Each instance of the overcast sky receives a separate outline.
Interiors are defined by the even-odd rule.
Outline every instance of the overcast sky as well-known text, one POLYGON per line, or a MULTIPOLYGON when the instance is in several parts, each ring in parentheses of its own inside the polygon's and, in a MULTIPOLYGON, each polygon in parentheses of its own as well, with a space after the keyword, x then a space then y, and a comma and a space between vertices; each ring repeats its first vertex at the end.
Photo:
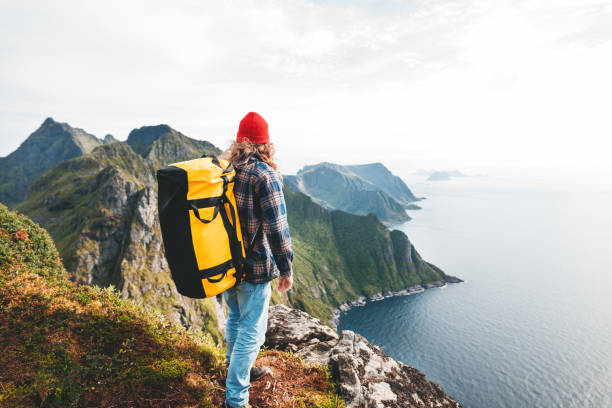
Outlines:
POLYGON ((0 1, 0 157, 10 153, 49 116, 102 137, 109 132, 122 141, 134 127, 166 123, 189 136, 210 141, 223 148, 235 135, 240 118, 249 111, 257 111, 267 119, 284 172, 293 172, 303 165, 325 160, 346 163, 381 161, 403 176, 419 169, 455 169, 531 182, 539 180, 565 185, 587 184, 596 188, 612 184, 612 108, 612 1, 569 0, 537 0, 291 1, 26 1, 0 1))

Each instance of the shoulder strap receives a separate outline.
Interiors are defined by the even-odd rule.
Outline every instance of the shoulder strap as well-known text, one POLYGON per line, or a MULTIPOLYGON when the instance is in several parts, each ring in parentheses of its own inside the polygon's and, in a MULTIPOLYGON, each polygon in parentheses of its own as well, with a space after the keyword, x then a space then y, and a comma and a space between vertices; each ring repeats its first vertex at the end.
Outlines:
MULTIPOLYGON (((247 250, 246 257, 247 258, 252 252, 255 241, 260 232, 264 233, 263 232, 263 215, 261 212, 261 208, 257 202, 257 206, 261 221, 253 237, 247 250)), ((259 153, 255 152, 256 157, 260 159, 259 153)), ((256 198, 259 200, 259 197, 256 198)))

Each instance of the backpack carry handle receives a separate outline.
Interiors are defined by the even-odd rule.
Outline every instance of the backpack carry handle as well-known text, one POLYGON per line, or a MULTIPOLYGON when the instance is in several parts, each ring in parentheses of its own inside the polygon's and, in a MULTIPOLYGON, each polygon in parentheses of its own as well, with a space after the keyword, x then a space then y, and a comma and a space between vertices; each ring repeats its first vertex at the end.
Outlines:
POLYGON ((200 221, 205 224, 207 224, 213 221, 217 216, 219 212, 219 207, 220 205, 218 204, 215 206, 212 218, 209 220, 204 219, 200 217, 199 210, 193 201, 190 205, 190 206, 194 213, 194 216, 200 221))
POLYGON ((214 278, 210 277, 206 278, 210 283, 217 283, 222 281, 227 275, 227 270, 225 270, 219 278, 214 278))
MULTIPOLYGON (((222 194, 218 199, 218 201, 215 206, 212 218, 209 220, 202 219, 199 214, 199 210, 193 201, 189 203, 191 208, 194 212, 194 214, 198 220, 205 224, 212 222, 217 216, 219 212, 219 208, 224 205, 222 204, 228 200, 226 194, 229 182, 227 176, 222 175, 221 177, 223 180, 223 190, 222 194)), ((213 163, 216 159, 213 155, 213 163)), ((228 167, 228 170, 231 166, 231 163, 228 167)))

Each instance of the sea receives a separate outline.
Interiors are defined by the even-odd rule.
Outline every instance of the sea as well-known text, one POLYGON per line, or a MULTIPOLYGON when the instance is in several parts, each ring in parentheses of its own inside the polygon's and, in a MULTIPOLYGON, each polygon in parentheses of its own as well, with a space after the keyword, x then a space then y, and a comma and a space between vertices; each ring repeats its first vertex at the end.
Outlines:
POLYGON ((412 221, 393 227, 404 231, 423 258, 466 282, 428 290, 414 295, 393 297, 356 307, 341 315, 338 328, 353 330, 382 348, 388 355, 420 370, 466 408, 612 408, 612 193, 539 188, 501 187, 494 180, 484 179, 456 178, 449 181, 409 183, 413 193, 427 198, 417 203, 423 209, 409 212, 412 221))

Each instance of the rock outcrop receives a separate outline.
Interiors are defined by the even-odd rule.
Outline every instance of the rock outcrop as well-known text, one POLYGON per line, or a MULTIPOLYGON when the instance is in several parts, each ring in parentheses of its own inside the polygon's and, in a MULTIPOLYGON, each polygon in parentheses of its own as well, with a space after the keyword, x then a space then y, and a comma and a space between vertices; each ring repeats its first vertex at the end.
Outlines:
POLYGON ((350 408, 417 407, 461 408, 460 404, 445 393, 439 385, 433 382, 427 381, 426 376, 415 369, 393 359, 382 352, 380 348, 371 344, 363 337, 351 331, 343 331, 340 335, 317 319, 301 311, 290 308, 284 305, 276 305, 270 309, 266 342, 267 347, 284 351, 291 351, 300 355, 307 361, 329 365, 334 379, 339 385, 340 391, 350 408))

